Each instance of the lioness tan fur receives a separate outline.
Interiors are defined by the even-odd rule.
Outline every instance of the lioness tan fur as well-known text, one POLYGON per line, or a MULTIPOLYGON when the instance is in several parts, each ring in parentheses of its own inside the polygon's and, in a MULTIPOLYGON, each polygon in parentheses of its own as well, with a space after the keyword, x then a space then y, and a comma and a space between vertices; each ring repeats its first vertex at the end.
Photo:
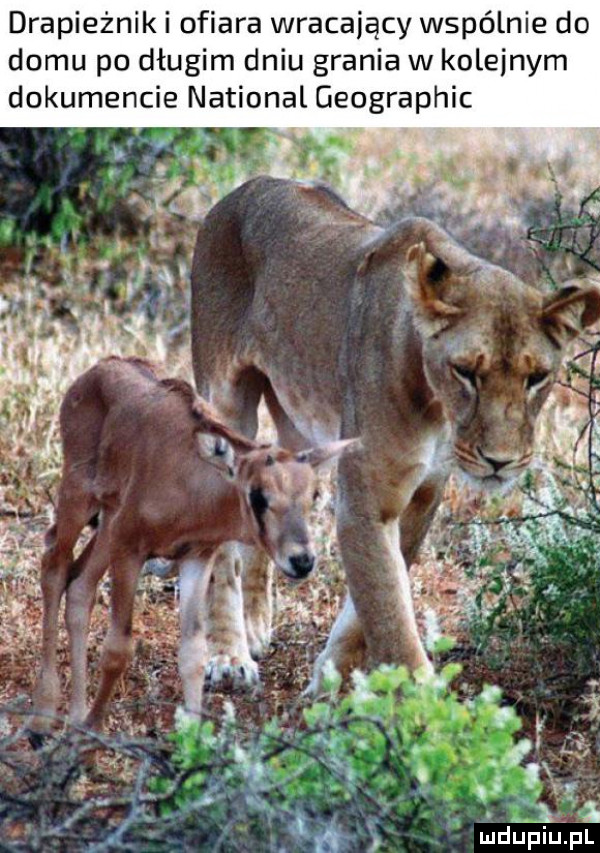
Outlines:
MULTIPOLYGON (((258 401, 264 395, 283 445, 297 449, 311 442, 361 435, 363 449, 340 462, 337 531, 350 594, 316 667, 313 689, 318 689, 323 665, 328 658, 343 672, 368 661, 404 663, 413 668, 430 666, 417 629, 407 573, 431 522, 452 464, 482 487, 510 486, 532 461, 535 422, 559 366, 565 343, 600 316, 600 294, 586 283, 573 283, 546 297, 505 270, 470 254, 433 221, 410 217, 384 229, 351 210, 329 188, 263 177, 241 186, 213 208, 199 231, 192 272, 192 342, 195 377, 200 392, 212 399, 229 422, 248 436, 256 434, 258 401)), ((268 640, 267 571, 247 568, 247 583, 253 594, 245 609, 248 631, 263 643, 268 640)))

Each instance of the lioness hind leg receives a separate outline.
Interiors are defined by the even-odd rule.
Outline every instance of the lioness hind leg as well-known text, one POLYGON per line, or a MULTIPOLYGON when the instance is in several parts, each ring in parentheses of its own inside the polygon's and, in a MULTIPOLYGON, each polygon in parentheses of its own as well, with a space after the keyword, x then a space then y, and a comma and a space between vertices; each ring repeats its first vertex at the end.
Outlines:
POLYGON ((224 684, 235 688, 253 686, 258 680, 258 669, 250 654, 245 628, 242 593, 242 562, 237 545, 229 544, 221 547, 215 554, 210 585, 208 592, 208 612, 207 625, 208 659, 205 675, 207 684, 214 687, 224 684))
MULTIPOLYGON (((268 381, 264 375, 257 369, 251 367, 242 369, 237 376, 220 381, 211 381, 209 390, 207 395, 227 423, 236 430, 249 438, 254 438, 258 430, 258 407, 268 381)), ((201 382, 198 373, 196 373, 196 383, 199 388, 206 386, 206 382, 201 382)))
MULTIPOLYGON (((264 656, 270 644, 272 613, 272 568, 266 555, 251 547, 243 547, 242 552, 243 570, 239 579, 236 579, 236 561, 240 561, 239 550, 231 548, 219 553, 219 570, 214 573, 209 605, 209 622, 218 629, 218 642, 211 644, 219 649, 214 655, 206 677, 213 685, 228 679, 243 684, 253 684, 258 678, 256 667, 250 657, 258 658, 264 656), (226 559, 231 561, 227 568, 223 568, 226 559), (239 613, 243 622, 240 627, 239 613)), ((217 382, 211 385, 210 398, 230 425, 252 439, 258 431, 258 405, 269 384, 265 376, 254 368, 245 368, 233 381, 217 382)))
POLYGON ((400 540, 402 553, 407 567, 409 568, 416 558, 430 526, 436 511, 441 501, 447 477, 444 472, 437 477, 424 481, 415 492, 400 521, 400 540))
POLYGON ((248 646, 253 659, 258 660, 265 656, 269 648, 271 640, 273 607, 272 600, 273 571, 272 562, 266 554, 255 548, 240 546, 244 566, 242 576, 244 619, 248 646))
POLYGON ((296 452, 303 450, 309 447, 309 443, 297 429, 281 405, 277 397, 271 384, 269 382, 264 390, 265 401, 270 414, 276 427, 279 445, 289 450, 296 452))
MULTIPOLYGON (((242 552, 244 561, 243 582, 244 614, 249 648, 253 659, 259 659, 265 656, 270 645, 272 628, 272 590, 273 574, 272 563, 266 555, 253 548, 243 548, 242 552)), ((264 389, 265 402, 276 427, 279 445, 293 451, 299 451, 307 447, 308 443, 298 431, 281 406, 268 380, 264 389)))

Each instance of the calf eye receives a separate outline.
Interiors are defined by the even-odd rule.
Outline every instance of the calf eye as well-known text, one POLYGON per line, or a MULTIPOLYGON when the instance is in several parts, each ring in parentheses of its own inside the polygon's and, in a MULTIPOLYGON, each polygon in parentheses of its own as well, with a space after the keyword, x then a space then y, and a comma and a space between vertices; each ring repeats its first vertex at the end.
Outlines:
POLYGON ((527 378, 526 383, 528 389, 533 389, 543 384, 549 376, 549 372, 545 371, 539 371, 532 374, 527 378))
POLYGON ((451 364, 450 366, 453 373, 456 376, 461 380, 465 381, 474 387, 476 387, 476 379, 477 379, 475 371, 460 365, 455 364, 451 364))
POLYGON ((319 489, 316 489, 313 494, 313 502, 315 502, 320 498, 321 494, 319 489))
POLYGON ((249 493, 249 499, 251 508, 258 520, 260 520, 269 506, 268 501, 261 488, 252 488, 249 493))

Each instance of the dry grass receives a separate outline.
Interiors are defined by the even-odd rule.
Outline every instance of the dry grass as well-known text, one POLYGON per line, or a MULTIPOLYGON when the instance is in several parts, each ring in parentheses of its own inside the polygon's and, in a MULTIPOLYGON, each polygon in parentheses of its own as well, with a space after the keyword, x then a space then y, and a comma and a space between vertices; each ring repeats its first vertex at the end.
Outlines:
MULTIPOLYGON (((108 353, 142 355, 166 364, 170 373, 190 378, 187 327, 188 281, 196 219, 215 200, 200 193, 182 198, 180 209, 189 221, 157 217, 147 243, 115 238, 63 255, 51 252, 31 264, 23 253, 4 251, 0 260, 0 664, 3 674, 0 703, 25 709, 35 672, 40 634, 40 599, 36 574, 43 532, 50 517, 60 463, 57 429, 58 402, 72 378, 108 353)), ((448 130, 349 131, 354 146, 343 166, 340 190, 354 207, 381 220, 414 212, 432 216, 474 249, 531 277, 536 267, 523 240, 527 225, 541 223, 553 200, 546 164, 549 160, 571 203, 591 188, 600 176, 600 136, 597 131, 448 130)), ((432 536, 412 577, 420 617, 429 607, 436 612, 443 631, 457 635, 465 667, 462 689, 470 692, 487 679, 501 683, 525 715, 525 729, 535 744, 535 754, 547 771, 549 797, 556 802, 566 784, 578 779, 582 798, 598 789, 598 687, 592 685, 585 697, 538 697, 529 667, 516 650, 514 665, 504 672, 489 672, 473 655, 463 624, 465 597, 471 595, 459 563, 469 558, 468 533, 452 530, 452 519, 466 519, 481 510, 479 500, 451 487, 432 536)), ((258 697, 235 699, 241 717, 258 721, 271 714, 294 714, 294 703, 307 680, 311 664, 323 644, 344 592, 334 535, 331 490, 315 520, 323 559, 318 577, 298 589, 279 582, 275 640, 270 655, 261 665, 264 688, 258 697)), ((167 731, 181 694, 176 668, 177 619, 175 591, 149 578, 140 589, 137 613, 138 652, 111 711, 110 728, 154 736, 167 731)), ((96 660, 106 621, 106 594, 101 594, 92 632, 91 655, 96 660)), ((565 424, 564 411, 572 416, 572 399, 554 402, 551 435, 555 440, 565 424)), ((219 711, 224 697, 217 693, 207 697, 208 713, 219 711)), ((272 166, 274 175, 289 172, 284 153, 272 166)))

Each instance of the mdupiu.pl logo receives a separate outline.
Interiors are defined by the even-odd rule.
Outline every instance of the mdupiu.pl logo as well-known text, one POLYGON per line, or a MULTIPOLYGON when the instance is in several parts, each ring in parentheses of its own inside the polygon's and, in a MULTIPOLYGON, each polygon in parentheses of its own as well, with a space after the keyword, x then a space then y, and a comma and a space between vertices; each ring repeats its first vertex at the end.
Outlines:
POLYGON ((517 823, 513 824, 493 824, 475 823, 474 828, 474 851, 487 850, 496 846, 505 846, 514 845, 526 851, 534 850, 538 853, 543 853, 547 850, 561 846, 567 850, 574 850, 584 847, 598 846, 600 851, 600 825, 586 825, 571 823, 566 823, 547 825, 517 823))

